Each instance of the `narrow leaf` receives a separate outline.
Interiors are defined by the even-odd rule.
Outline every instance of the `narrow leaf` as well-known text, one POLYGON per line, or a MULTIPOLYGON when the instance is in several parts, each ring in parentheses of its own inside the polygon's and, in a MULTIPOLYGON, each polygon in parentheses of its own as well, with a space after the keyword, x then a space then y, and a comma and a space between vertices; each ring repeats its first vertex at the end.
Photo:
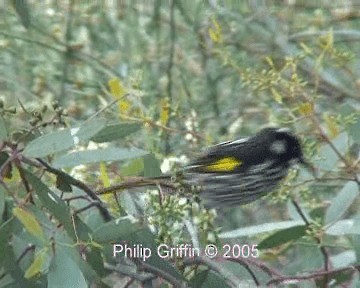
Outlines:
POLYGON ((76 264, 75 260, 71 258, 71 256, 66 253, 60 248, 58 248, 54 256, 49 270, 48 277, 48 287, 66 287, 87 288, 88 286, 84 276, 78 265, 76 264))
POLYGON ((161 99, 161 104, 160 119, 160 123, 165 126, 167 125, 169 118, 170 110, 170 106, 168 97, 161 99))
POLYGON ((108 243, 112 241, 125 240, 129 239, 130 235, 140 229, 138 225, 134 225, 129 219, 125 218, 124 219, 120 219, 110 222, 104 224, 94 231, 93 236, 93 241, 100 243, 108 243))
POLYGON ((26 271, 24 277, 27 279, 29 279, 35 276, 36 276, 42 272, 44 266, 45 266, 48 255, 47 253, 47 249, 43 249, 36 253, 34 259, 32 263, 26 271))
POLYGON ((0 217, 2 216, 5 208, 5 191, 3 187, 1 185, 0 188, 0 217))
POLYGON ((92 138, 91 140, 98 143, 114 141, 115 140, 121 139, 139 130, 140 130, 141 126, 140 124, 134 123, 118 123, 116 124, 112 124, 105 127, 93 137, 92 138))
POLYGON ((277 103, 281 104, 282 102, 283 97, 282 96, 276 89, 272 87, 271 90, 271 92, 274 98, 277 103))
POLYGON ((23 154, 28 157, 44 157, 54 153, 66 150, 74 146, 74 139, 71 134, 70 129, 63 130, 47 134, 39 137, 30 142, 25 148, 23 154))
POLYGON ((147 177, 156 177, 161 175, 160 164, 153 154, 149 154, 144 157, 144 176, 147 177))
POLYGON ((336 222, 332 225, 327 228, 325 232, 327 235, 342 236, 340 235, 355 234, 360 235, 360 219, 343 219, 345 220, 340 220, 336 222))
POLYGON ((43 230, 36 218, 29 212, 19 207, 15 207, 13 210, 13 213, 23 225, 28 232, 39 239, 45 242, 45 238, 43 230))
POLYGON ((59 157, 52 163, 56 168, 73 167, 79 165, 102 162, 123 160, 141 157, 149 153, 141 149, 133 148, 122 148, 108 147, 110 148, 92 150, 84 151, 80 151, 71 153, 59 157))
POLYGON ((280 222, 268 223, 252 226, 242 228, 226 232, 221 233, 219 236, 221 239, 225 239, 251 236, 276 230, 289 228, 291 227, 298 226, 305 223, 301 220, 297 220, 293 221, 284 221, 280 222))
POLYGON ((349 135, 352 137, 353 141, 359 143, 360 141, 360 117, 359 115, 351 125, 349 125, 349 135))
MULTIPOLYGON (((4 223, 0 224, 0 251, 6 251, 9 245, 8 243, 8 239, 12 236, 12 234, 14 227, 13 223, 17 221, 14 221, 14 218, 11 218, 4 223)), ((5 256, 4 258, 2 253, 2 257, 0 257, 0 267, 4 267, 2 266, 5 260, 5 256)))
MULTIPOLYGON (((334 167, 338 160, 338 156, 330 145, 324 145, 319 152, 319 156, 320 160, 317 164, 318 169, 323 170, 334 170, 334 167)), ((347 150, 348 142, 348 138, 347 133, 340 133, 336 138, 332 140, 332 144, 335 146, 338 151, 341 151, 341 153, 345 153, 347 150)))
POLYGON ((13 0, 15 11, 16 9, 17 14, 18 14, 22 24, 25 28, 29 28, 29 27, 31 23, 29 9, 26 0, 13 0))
POLYGON ((2 116, 0 114, 0 141, 6 140, 8 136, 7 133, 7 131, 6 127, 5 122, 2 116))
POLYGON ((258 249, 267 249, 279 246, 284 244, 290 241, 295 240, 305 235, 306 230, 306 226, 304 225, 298 225, 300 226, 296 226, 279 231, 266 238, 258 244, 258 249))
POLYGON ((121 171, 123 176, 138 176, 144 169, 144 159, 146 156, 142 158, 137 158, 128 162, 127 164, 122 167, 121 171))
POLYGON ((352 204, 359 193, 359 189, 358 185, 354 182, 352 181, 347 182, 345 185, 337 196, 332 199, 332 202, 330 206, 327 210, 325 216, 325 224, 329 224, 335 222, 341 218, 345 213, 351 204, 352 204))
POLYGON ((69 207, 52 191, 38 178, 26 170, 23 171, 27 180, 32 186, 39 198, 44 207, 50 211, 50 213, 64 225, 64 227, 70 236, 76 239, 76 237, 71 220, 71 215, 69 207))
POLYGON ((110 179, 108 174, 106 170, 106 166, 102 161, 100 164, 100 179, 102 182, 103 187, 109 187, 110 185, 110 179))
POLYGON ((326 112, 323 116, 331 139, 335 138, 339 133, 339 129, 338 125, 334 116, 327 113, 326 112))
POLYGON ((96 118, 92 120, 84 123, 80 128, 76 135, 77 136, 78 136, 80 140, 86 141, 90 139, 90 138, 94 136, 106 126, 106 121, 98 118, 96 118))
POLYGON ((95 135, 105 127, 105 121, 98 119, 86 123, 82 126, 69 129, 66 129, 43 135, 35 139, 28 144, 25 148, 23 154, 28 157, 43 157, 59 152, 67 150, 78 144, 80 140, 84 141, 88 140, 95 135))

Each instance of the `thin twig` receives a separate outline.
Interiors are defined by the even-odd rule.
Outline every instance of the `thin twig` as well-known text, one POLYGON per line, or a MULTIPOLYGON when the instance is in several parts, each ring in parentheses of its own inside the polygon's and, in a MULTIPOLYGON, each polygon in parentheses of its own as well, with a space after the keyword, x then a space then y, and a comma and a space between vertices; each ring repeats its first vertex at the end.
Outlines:
MULTIPOLYGON (((89 187, 84 183, 79 180, 78 180, 66 173, 60 170, 50 166, 50 165, 43 160, 38 158, 36 159, 44 168, 45 166, 45 170, 57 176, 61 177, 65 177, 69 184, 77 187, 84 191, 92 200, 99 202, 98 208, 105 221, 109 221, 113 219, 109 212, 105 207, 103 203, 96 193, 89 187)), ((32 164, 35 162, 31 161, 33 160, 27 159, 28 164, 32 164)))
POLYGON ((143 282, 148 280, 155 279, 155 276, 149 273, 138 273, 135 266, 133 267, 121 264, 117 264, 117 266, 115 266, 109 263, 105 262, 104 264, 104 268, 111 271, 115 272, 121 275, 125 275, 133 279, 142 283, 143 282))
POLYGON ((171 284, 175 287, 184 288, 189 286, 184 281, 180 281, 173 276, 166 272, 158 268, 144 262, 141 262, 141 264, 139 264, 139 268, 144 271, 147 272, 149 272, 165 280, 171 284))
POLYGON ((330 278, 328 277, 334 276, 337 274, 347 272, 347 271, 352 272, 359 271, 360 273, 360 265, 353 265, 355 266, 350 266, 342 268, 325 271, 321 271, 302 276, 284 276, 276 278, 274 278, 267 283, 268 286, 273 285, 279 284, 283 282, 294 281, 302 281, 306 280, 317 279, 325 277, 330 278))
POLYGON ((118 192, 118 191, 126 189, 142 187, 147 186, 156 186, 161 185, 159 186, 164 187, 172 189, 176 189, 172 183, 168 180, 164 179, 154 179, 139 177, 135 177, 125 181, 122 183, 103 188, 96 191, 97 195, 101 195, 118 192))
MULTIPOLYGON (((311 118, 315 125, 320 135, 324 141, 326 141, 331 148, 338 157, 344 164, 346 167, 347 168, 353 168, 346 158, 342 155, 335 145, 334 145, 325 132, 322 128, 320 123, 318 119, 317 119, 315 115, 314 114, 311 118)), ((358 185, 360 185, 360 180, 358 177, 356 172, 353 173, 354 177, 354 178, 358 185)))
POLYGON ((143 119, 125 116, 124 120, 125 119, 133 121, 142 123, 147 124, 153 127, 159 128, 166 131, 170 133, 175 133, 182 134, 187 135, 185 134, 190 134, 200 140, 206 140, 206 139, 203 135, 198 133, 191 130, 180 130, 163 125, 156 122, 150 119, 146 118, 143 119))
MULTIPOLYGON (((225 281, 232 287, 239 287, 239 285, 240 279, 236 277, 233 273, 223 267, 223 265, 216 265, 216 263, 212 260, 206 257, 198 256, 196 257, 186 258, 184 261, 184 266, 197 265, 203 265, 214 271, 225 278, 225 281)), ((224 259, 219 257, 215 259, 219 261, 224 261, 224 259)))
MULTIPOLYGON (((319 237, 315 237, 315 239, 319 246, 321 252, 324 258, 324 267, 325 271, 329 271, 330 267, 330 257, 327 251, 323 246, 319 237)), ((302 219, 306 224, 306 226, 309 226, 310 224, 309 220, 306 217, 296 200, 292 200, 292 204, 294 205, 296 210, 299 214, 302 219)), ((328 285, 329 279, 327 274, 325 274, 324 277, 324 287, 327 287, 328 285)))
POLYGON ((120 98, 114 100, 104 107, 102 108, 98 111, 85 120, 83 124, 90 121, 90 120, 94 118, 104 111, 105 110, 107 109, 116 103, 122 98, 127 97, 129 94, 128 93, 126 94, 120 98))
POLYGON ((243 258, 231 257, 226 259, 229 260, 227 261, 238 263, 241 265, 251 267, 249 266, 254 266, 258 268, 267 274, 271 277, 275 277, 274 276, 279 278, 281 277, 285 277, 284 275, 272 268, 266 265, 265 263, 248 258, 249 259, 243 258))
POLYGON ((20 255, 16 261, 17 264, 19 264, 24 257, 25 257, 27 253, 31 251, 35 251, 36 245, 32 244, 29 244, 26 248, 20 255))
POLYGON ((92 201, 91 203, 81 208, 74 211, 73 215, 76 216, 76 215, 81 213, 93 207, 98 207, 98 209, 101 205, 101 203, 100 202, 92 201))

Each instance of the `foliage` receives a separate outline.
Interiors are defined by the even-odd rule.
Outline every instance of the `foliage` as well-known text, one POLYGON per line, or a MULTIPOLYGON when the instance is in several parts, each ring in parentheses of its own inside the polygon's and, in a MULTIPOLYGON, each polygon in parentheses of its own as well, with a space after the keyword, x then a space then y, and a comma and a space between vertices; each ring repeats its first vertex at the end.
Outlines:
POLYGON ((323 0, 319 6, 307 1, 290 1, 279 4, 262 1, 205 2, 199 1, 146 2, 108 1, 103 2, 63 1, 40 4, 33 1, 10 1, 1 7, 0 55, 1 59, 0 140, 0 251, 0 287, 112 287, 119 281, 126 287, 153 285, 157 287, 237 287, 245 285, 278 285, 289 282, 312 287, 359 286, 360 257, 359 162, 360 124, 359 101, 360 80, 359 69, 359 13, 354 0, 336 4, 329 0, 323 0), (209 144, 253 134, 262 127, 272 125, 288 127, 301 137, 306 157, 315 168, 317 177, 300 167, 291 171, 279 190, 252 204, 216 212, 204 209, 194 187, 191 198, 180 198, 184 192, 177 171, 186 160, 209 144), (165 258, 165 247, 202 247, 201 256, 179 255, 165 258), (153 181, 156 191, 143 187, 147 179, 161 175, 161 171, 173 175, 171 183, 162 184, 160 178, 153 181), (166 184, 176 188, 180 195, 167 195, 166 184), (218 253, 206 257, 204 248, 218 253), (123 251, 127 247, 133 257, 123 251))

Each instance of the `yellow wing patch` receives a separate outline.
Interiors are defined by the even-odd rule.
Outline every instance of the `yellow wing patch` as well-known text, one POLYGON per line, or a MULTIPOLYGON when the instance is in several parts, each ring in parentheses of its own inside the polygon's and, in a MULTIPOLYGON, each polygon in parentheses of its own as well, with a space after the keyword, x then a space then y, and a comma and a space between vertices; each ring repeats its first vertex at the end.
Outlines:
POLYGON ((234 170, 235 168, 239 167, 242 163, 243 162, 233 157, 227 157, 218 160, 204 167, 205 170, 211 172, 230 172, 234 170))

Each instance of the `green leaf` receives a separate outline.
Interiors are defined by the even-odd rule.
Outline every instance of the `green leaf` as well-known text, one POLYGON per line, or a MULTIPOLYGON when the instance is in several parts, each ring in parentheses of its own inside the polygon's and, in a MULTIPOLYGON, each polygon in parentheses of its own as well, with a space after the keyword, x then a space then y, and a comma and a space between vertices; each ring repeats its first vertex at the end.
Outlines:
POLYGON ((92 236, 94 241, 100 243, 108 243, 112 241, 127 240, 130 236, 133 233, 140 229, 139 226, 132 223, 127 217, 122 219, 118 219, 104 224, 94 231, 92 236))
POLYGON ((340 220, 336 222, 330 226, 325 230, 326 235, 342 236, 340 235, 355 234, 360 235, 360 219, 343 219, 345 220, 340 220))
MULTIPOLYGON (((321 170, 334 170, 334 166, 338 161, 339 160, 337 155, 334 151, 330 145, 324 145, 319 152, 319 162, 315 165, 321 170)), ((340 153, 344 153, 347 151, 348 145, 348 140, 347 133, 340 133, 333 141, 332 139, 332 143, 340 153)))
POLYGON ((0 223, 2 222, 1 218, 3 214, 5 207, 5 191, 3 187, 1 185, 0 188, 0 223))
POLYGON ((144 177, 156 177, 161 175, 160 165, 158 160, 157 160, 153 154, 149 154, 144 157, 144 177))
POLYGON ((17 13, 18 14, 22 24, 25 28, 29 28, 29 27, 31 23, 29 9, 26 0, 13 0, 14 7, 17 13))
POLYGON ((190 280, 190 283, 191 287, 204 288, 211 288, 226 287, 230 287, 225 281, 223 278, 216 274, 207 270, 206 271, 202 271, 198 273, 190 280))
POLYGON ((88 286, 82 271, 74 260, 58 246, 56 252, 51 263, 48 275, 48 287, 57 288, 70 287, 83 288, 87 288, 88 286))
POLYGON ((72 192, 72 188, 70 183, 72 182, 68 181, 69 177, 67 175, 61 174, 56 176, 56 188, 64 192, 72 192))
POLYGON ((276 230, 284 229, 296 226, 298 226, 305 223, 301 220, 296 220, 294 221, 284 221, 271 223, 267 223, 258 225, 241 228, 226 232, 221 233, 219 236, 222 239, 229 239, 234 238, 251 236, 276 230))
POLYGON ((93 136, 97 133, 105 126, 105 122, 101 120, 97 119, 86 123, 80 127, 62 130, 40 136, 29 143, 25 148, 23 154, 28 157, 37 157, 41 158, 55 153, 67 150, 73 147, 78 144, 80 140, 85 141, 89 140, 93 136))
POLYGON ((345 185, 337 196, 333 198, 330 206, 327 210, 325 216, 325 224, 329 224, 335 222, 340 219, 359 194, 359 189, 358 185, 354 182, 352 181, 347 182, 345 185))
POLYGON ((40 274, 44 271, 44 267, 48 261, 47 261, 49 257, 48 250, 47 248, 41 250, 36 253, 32 263, 25 272, 24 278, 29 279, 40 274))
POLYGON ((129 135, 141 129, 141 125, 136 123, 119 123, 115 124, 112 124, 108 125, 104 128, 91 139, 93 141, 99 143, 108 142, 124 138, 124 137, 129 135))
POLYGON ((29 212, 19 207, 15 207, 13 210, 13 214, 23 225, 28 232, 39 239, 43 241, 45 241, 45 237, 44 233, 40 224, 34 216, 29 212))
POLYGON ((352 138, 355 143, 359 143, 360 141, 360 117, 359 115, 356 119, 355 123, 351 124, 349 128, 349 134, 352 138))
POLYGON ((127 215, 130 215, 136 218, 140 218, 144 216, 144 212, 143 211, 148 208, 148 203, 139 197, 138 193, 135 193, 125 190, 120 193, 119 193, 118 197, 121 204, 121 206, 125 211, 127 215))
POLYGON ((349 115, 354 115, 354 122, 348 124, 348 129, 349 135, 353 140, 356 144, 360 142, 360 115, 358 111, 352 105, 348 104, 344 104, 338 110, 342 117, 346 117, 349 115))
POLYGON ((7 167, 2 167, 3 166, 8 159, 9 159, 9 155, 5 152, 3 151, 1 152, 0 153, 0 166, 2 169, 2 174, 1 176, 5 178, 10 179, 12 178, 12 162, 8 162, 6 166, 7 167))
POLYGON ((358 263, 360 263, 360 235, 352 235, 349 239, 351 242, 353 248, 356 254, 356 258, 358 263))
MULTIPOLYGON (((290 218, 297 221, 301 221, 302 222, 297 225, 305 224, 301 216, 295 206, 293 202, 292 201, 288 201, 287 203, 287 207, 290 218)), ((302 213, 303 213, 306 219, 310 219, 311 218, 307 210, 305 209, 303 209, 302 213)))
POLYGON ((305 235, 306 230, 306 226, 305 225, 301 225, 297 226, 291 227, 277 232, 266 238, 258 244, 258 249, 267 249, 279 246, 293 240, 295 240, 305 235))
POLYGON ((0 114, 0 141, 6 140, 8 137, 8 135, 5 123, 3 118, 0 114))
POLYGON ((168 260, 160 258, 156 251, 157 251, 158 245, 155 241, 154 236, 150 231, 148 227, 144 227, 144 228, 137 231, 129 236, 128 240, 131 245, 141 245, 148 248, 152 251, 151 257, 146 260, 146 263, 163 271, 171 275, 177 279, 184 280, 182 276, 168 260))
POLYGON ((144 159, 142 158, 137 158, 133 160, 132 160, 125 164, 121 167, 122 176, 138 176, 144 169, 144 159))
MULTIPOLYGON (((19 255, 15 254, 15 250, 13 246, 14 245, 8 245, 7 244, 6 249, 2 250, 2 254, 0 258, 1 260, 2 258, 5 264, 6 262, 6 267, 4 264, 4 268, 6 268, 6 273, 10 274, 11 276, 15 281, 14 285, 8 286, 11 287, 32 287, 35 285, 31 285, 29 280, 25 279, 24 276, 24 272, 20 267, 18 260, 19 255)), ((9 232, 12 233, 13 231, 9 232)))
POLYGON ((63 224, 65 229, 73 239, 76 239, 76 235, 74 233, 73 225, 71 221, 71 213, 69 207, 52 191, 38 178, 25 169, 24 173, 27 180, 31 185, 35 191, 44 207, 49 210, 51 214, 63 224))
POLYGON ((331 256, 331 262, 335 269, 336 268, 340 268, 345 267, 351 264, 356 262, 356 255, 354 251, 352 250, 349 250, 341 252, 339 254, 331 256))
MULTIPOLYGON (((13 227, 13 223, 18 221, 14 221, 14 218, 11 218, 4 223, 0 225, 0 251, 6 251, 8 248, 8 240, 12 234, 13 227)), ((4 257, 0 257, 0 267, 2 267, 2 264, 4 260, 4 257)))
MULTIPOLYGON (((102 131, 106 124, 106 121, 98 118, 95 118, 90 121, 88 121, 84 122, 76 133, 76 136, 81 140, 85 141, 89 140, 100 131, 102 131)), ((76 129, 78 128, 73 128, 76 129)))
POLYGON ((61 156, 54 160, 53 165, 57 168, 72 167, 85 164, 94 163, 105 161, 114 161, 130 159, 145 156, 148 152, 143 150, 135 148, 121 148, 109 147, 109 148, 84 151, 73 152, 66 155, 61 156))
POLYGON ((25 148, 23 154, 28 157, 35 157, 33 158, 39 157, 39 158, 47 156, 51 154, 69 149, 74 146, 74 139, 70 132, 70 129, 63 130, 47 134, 39 137, 30 142, 25 148))

